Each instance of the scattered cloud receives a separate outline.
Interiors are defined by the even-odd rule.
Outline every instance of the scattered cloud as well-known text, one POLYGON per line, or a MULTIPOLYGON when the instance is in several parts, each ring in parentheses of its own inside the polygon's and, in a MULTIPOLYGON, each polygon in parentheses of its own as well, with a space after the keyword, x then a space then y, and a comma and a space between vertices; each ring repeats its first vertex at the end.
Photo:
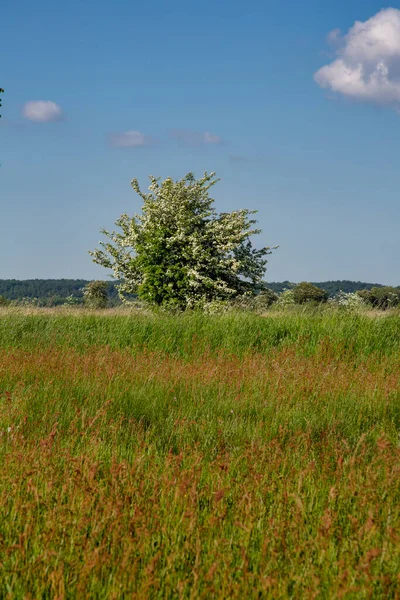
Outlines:
POLYGON ((109 133, 107 137, 109 142, 111 146, 125 148, 140 147, 145 146, 150 144, 151 139, 140 132, 135 130, 131 130, 121 133, 109 133))
POLYGON ((328 44, 333 46, 337 45, 340 41, 341 37, 341 33, 340 29, 337 28, 328 33, 328 34, 326 39, 328 44))
POLYGON ((328 36, 328 41, 333 45, 337 46, 335 60, 319 69, 314 75, 314 79, 320 87, 329 89, 333 92, 354 100, 368 102, 378 105, 392 107, 400 111, 400 10, 392 8, 382 10, 365 22, 356 21, 345 36, 341 36, 339 30, 333 30, 328 36))
POLYGON ((209 132, 204 132, 203 137, 203 142, 206 144, 220 144, 222 141, 220 137, 216 135, 209 132))
POLYGON ((222 144, 222 139, 218 136, 210 132, 204 132, 202 133, 190 130, 171 130, 170 135, 185 144, 190 145, 215 144, 222 144))
POLYGON ((63 116, 61 107, 54 102, 50 101, 38 100, 40 101, 30 101, 25 104, 23 108, 23 116, 27 119, 33 121, 40 122, 44 122, 57 121, 62 120, 63 116))

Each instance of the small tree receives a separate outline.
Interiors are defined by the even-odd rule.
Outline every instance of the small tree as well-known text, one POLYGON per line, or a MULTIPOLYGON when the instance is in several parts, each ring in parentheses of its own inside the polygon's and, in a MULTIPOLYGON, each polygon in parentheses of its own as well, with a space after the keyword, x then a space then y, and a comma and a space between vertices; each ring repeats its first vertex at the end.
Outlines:
POLYGON ((106 308, 108 301, 108 285, 106 281, 92 281, 83 288, 84 304, 91 308, 106 308))
POLYGON ((292 288, 286 288, 278 295, 278 299, 275 305, 279 308, 285 308, 293 306, 295 303, 294 297, 294 293, 292 288))
POLYGON ((114 243, 99 242, 103 249, 89 252, 96 263, 113 270, 114 278, 123 281, 118 287, 120 298, 126 301, 129 295, 136 294, 146 303, 171 308, 185 309, 203 305, 210 302, 229 300, 244 294, 255 294, 265 286, 261 281, 266 268, 266 255, 271 254, 271 247, 264 247, 258 250, 252 247, 250 237, 261 232, 251 227, 257 222, 248 217, 256 212, 244 209, 226 213, 217 214, 213 206, 214 200, 210 196, 210 189, 217 181, 214 173, 205 175, 197 181, 190 172, 182 179, 175 182, 170 178, 161 181, 150 175, 149 193, 142 193, 136 178, 130 184, 143 200, 142 214, 130 217, 125 213, 115 222, 122 232, 101 231, 114 243))
POLYGON ((308 282, 301 282, 293 287, 293 299, 296 304, 303 304, 311 302, 314 303, 322 303, 327 301, 328 295, 326 291, 308 282))
POLYGON ((336 295, 328 300, 331 306, 336 306, 342 309, 349 311, 361 311, 366 309, 367 305, 365 300, 356 292, 349 292, 339 291, 336 295))
POLYGON ((375 308, 383 309, 384 310, 390 308, 400 306, 400 289, 389 286, 383 286, 381 287, 373 287, 369 290, 359 290, 357 293, 364 301, 375 308))

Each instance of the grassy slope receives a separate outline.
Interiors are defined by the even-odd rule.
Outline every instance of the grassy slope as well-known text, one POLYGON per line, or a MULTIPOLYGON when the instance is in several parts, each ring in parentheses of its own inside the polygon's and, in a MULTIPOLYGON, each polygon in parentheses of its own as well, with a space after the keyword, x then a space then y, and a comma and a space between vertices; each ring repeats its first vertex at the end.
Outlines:
POLYGON ((312 315, 280 315, 267 319, 252 316, 204 317, 197 315, 178 317, 112 314, 106 315, 3 311, 0 318, 0 451, 2 474, 0 488, 0 597, 187 598, 231 597, 300 598, 398 598, 400 594, 399 478, 400 382, 400 316, 377 319, 332 313, 312 315))

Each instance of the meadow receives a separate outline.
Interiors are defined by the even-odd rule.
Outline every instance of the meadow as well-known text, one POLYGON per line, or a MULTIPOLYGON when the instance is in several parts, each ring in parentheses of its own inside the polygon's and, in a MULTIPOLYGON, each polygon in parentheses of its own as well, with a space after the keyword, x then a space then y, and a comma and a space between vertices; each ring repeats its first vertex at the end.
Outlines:
POLYGON ((18 599, 119 598, 245 598, 398 599, 400 594, 400 313, 356 314, 338 310, 285 312, 262 316, 250 314, 205 315, 201 314, 166 315, 116 311, 5 309, 0 310, 0 598, 18 599))

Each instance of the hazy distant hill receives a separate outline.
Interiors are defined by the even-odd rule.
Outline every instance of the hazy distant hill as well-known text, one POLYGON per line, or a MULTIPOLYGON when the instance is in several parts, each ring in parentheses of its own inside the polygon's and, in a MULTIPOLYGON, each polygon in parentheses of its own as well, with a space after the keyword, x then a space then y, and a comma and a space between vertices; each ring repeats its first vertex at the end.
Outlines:
MULTIPOLYGON (((6 280, 0 280, 0 295, 12 300, 20 300, 23 298, 35 298, 48 301, 55 305, 63 303, 68 296, 73 296, 77 298, 82 298, 82 288, 90 281, 81 279, 36 279, 22 280, 8 279, 6 280)), ((333 296, 341 290, 345 292, 353 292, 357 290, 368 289, 375 287, 382 287, 382 284, 348 281, 349 280, 339 281, 311 282, 315 285, 326 290, 330 296, 333 296)), ((282 282, 268 282, 267 285, 276 292, 279 293, 288 288, 293 287, 294 283, 287 281, 282 282)), ((117 291, 115 286, 117 282, 108 281, 109 289, 109 297, 117 302, 117 291)))

